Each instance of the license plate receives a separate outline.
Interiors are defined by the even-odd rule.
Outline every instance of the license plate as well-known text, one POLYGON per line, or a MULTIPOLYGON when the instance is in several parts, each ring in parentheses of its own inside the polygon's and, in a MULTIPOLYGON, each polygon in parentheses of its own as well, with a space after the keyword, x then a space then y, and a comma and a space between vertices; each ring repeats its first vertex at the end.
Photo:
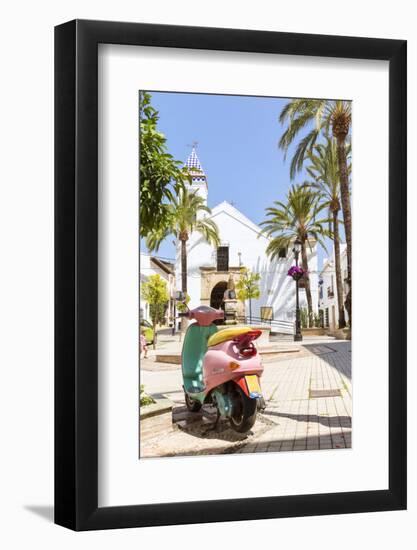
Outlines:
POLYGON ((259 379, 257 375, 247 375, 249 376, 245 376, 246 383, 248 388, 249 394, 256 394, 261 395, 261 388, 259 383, 259 379))

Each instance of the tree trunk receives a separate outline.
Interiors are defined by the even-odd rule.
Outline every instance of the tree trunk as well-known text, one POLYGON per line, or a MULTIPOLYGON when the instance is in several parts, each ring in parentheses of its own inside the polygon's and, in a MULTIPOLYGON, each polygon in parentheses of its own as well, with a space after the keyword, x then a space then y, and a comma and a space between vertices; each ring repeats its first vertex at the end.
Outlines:
MULTIPOLYGON (((186 248, 187 240, 188 239, 182 238, 180 242, 181 242, 181 288, 187 298, 187 252, 186 248)), ((181 339, 181 333, 184 333, 186 331, 188 324, 187 318, 182 316, 181 321, 181 326, 180 341, 181 339)))
POLYGON ((181 242, 181 275, 182 291, 187 294, 187 261, 186 240, 182 239, 181 242))
POLYGON ((153 340, 152 344, 154 351, 156 348, 157 333, 156 328, 156 322, 153 320, 152 324, 153 328, 153 340))
POLYGON ((352 285, 351 276, 351 253, 352 249, 351 230, 351 208, 350 199, 349 182, 345 144, 346 134, 343 132, 336 135, 337 141, 337 151, 340 176, 340 181, 341 199, 344 223, 347 248, 347 253, 348 275, 347 280, 349 288, 345 303, 349 318, 350 327, 352 327, 351 300, 352 285))
POLYGON ((312 299, 311 294, 310 283, 308 273, 308 262, 306 248, 305 244, 305 240, 303 238, 301 247, 302 267, 305 272, 307 272, 303 276, 304 281, 308 308, 309 327, 313 326, 313 316, 312 299))
POLYGON ((344 310, 343 290, 341 269, 340 260, 340 240, 338 222, 338 210, 333 210, 333 235, 335 255, 335 262, 336 282, 338 305, 338 328, 341 329, 345 327, 346 325, 344 310))

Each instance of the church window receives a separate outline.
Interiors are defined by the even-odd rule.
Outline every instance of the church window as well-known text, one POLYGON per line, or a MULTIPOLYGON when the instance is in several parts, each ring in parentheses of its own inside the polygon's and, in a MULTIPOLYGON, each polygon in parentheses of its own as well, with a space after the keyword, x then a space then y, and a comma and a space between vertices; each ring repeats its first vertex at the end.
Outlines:
POLYGON ((217 249, 217 271, 228 271, 229 269, 229 247, 227 246, 219 246, 217 249))

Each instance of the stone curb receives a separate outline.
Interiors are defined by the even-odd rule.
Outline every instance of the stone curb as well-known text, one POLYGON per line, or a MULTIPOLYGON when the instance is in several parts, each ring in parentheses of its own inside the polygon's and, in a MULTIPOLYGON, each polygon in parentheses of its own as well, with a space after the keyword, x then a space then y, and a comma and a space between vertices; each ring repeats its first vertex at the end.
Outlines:
POLYGON ((181 363, 181 354, 179 353, 165 353, 167 354, 161 353, 163 354, 156 354, 155 357, 155 362, 174 364, 180 365, 181 363))
POLYGON ((166 398, 156 398, 150 395, 155 401, 155 403, 140 408, 140 420, 144 420, 144 419, 152 417, 169 412, 172 410, 174 403, 170 400, 166 398))

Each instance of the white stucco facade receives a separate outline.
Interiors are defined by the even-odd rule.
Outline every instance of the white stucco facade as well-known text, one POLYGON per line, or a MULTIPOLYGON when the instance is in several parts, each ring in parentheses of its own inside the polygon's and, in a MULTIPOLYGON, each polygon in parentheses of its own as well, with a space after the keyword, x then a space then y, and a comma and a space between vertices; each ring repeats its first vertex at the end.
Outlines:
MULTIPOLYGON (((338 301, 336 281, 335 262, 335 252, 333 247, 331 257, 324 259, 322 269, 319 276, 320 285, 319 296, 319 307, 323 312, 323 316, 324 326, 334 330, 338 329, 338 301)), ((348 286, 345 281, 347 277, 347 261, 346 244, 340 243, 340 260, 342 276, 343 296, 343 302, 348 291, 348 286)), ((345 319, 348 320, 348 315, 345 307, 345 319)))
MULTIPOLYGON (((166 282, 168 294, 170 298, 167 307, 166 320, 168 324, 174 315, 175 304, 173 299, 176 286, 175 279, 175 274, 168 264, 151 255, 143 253, 140 253, 140 284, 147 281, 151 275, 159 274, 166 282)), ((140 299, 140 317, 150 322, 149 305, 141 296, 140 299)))
MULTIPOLYGON (((210 288, 221 280, 227 283, 231 273, 234 280, 238 278, 239 266, 244 267, 261 275, 259 284, 261 293, 259 299, 252 299, 252 317, 264 318, 266 310, 260 308, 272 308, 266 312, 275 320, 290 321, 295 320, 295 283, 287 274, 289 267, 294 264, 294 257, 290 248, 285 257, 272 261, 265 255, 269 239, 261 233, 261 229, 246 216, 226 200, 212 208, 210 217, 218 227, 221 245, 228 248, 228 271, 217 271, 217 248, 207 243, 199 233, 192 233, 187 244, 187 290, 190 297, 190 308, 204 303, 210 306, 210 288)), ((309 274, 314 312, 318 312, 318 279, 317 248, 315 244, 308 251, 309 274)), ((180 289, 181 279, 180 243, 177 242, 175 269, 177 288, 180 289)), ((206 199, 210 188, 206 180, 201 181, 201 176, 200 181, 195 185, 193 180, 192 188, 196 188, 198 193, 206 199)), ((300 289, 300 307, 306 307, 305 289, 300 289)), ((250 314, 248 301, 245 305, 246 315, 250 314)))

